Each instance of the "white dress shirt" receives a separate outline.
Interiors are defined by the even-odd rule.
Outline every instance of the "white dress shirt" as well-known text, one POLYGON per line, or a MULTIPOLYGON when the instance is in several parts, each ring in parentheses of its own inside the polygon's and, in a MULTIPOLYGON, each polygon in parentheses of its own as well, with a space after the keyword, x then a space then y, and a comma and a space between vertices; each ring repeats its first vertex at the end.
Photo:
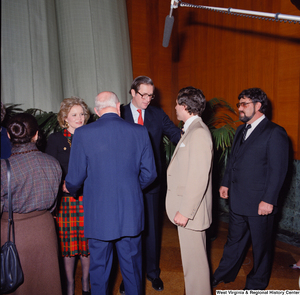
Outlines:
MULTIPOLYGON (((137 124, 138 122, 139 112, 137 110, 139 109, 137 108, 133 105, 132 100, 130 103, 130 107, 133 117, 135 123, 137 124)), ((142 115, 143 121, 144 123, 145 110, 142 110, 142 115)))
MULTIPOLYGON (((263 115, 251 124, 251 128, 247 130, 246 137, 245 135, 245 140, 246 140, 258 125, 265 117, 265 115, 263 115)), ((247 123, 246 125, 248 125, 247 123)))

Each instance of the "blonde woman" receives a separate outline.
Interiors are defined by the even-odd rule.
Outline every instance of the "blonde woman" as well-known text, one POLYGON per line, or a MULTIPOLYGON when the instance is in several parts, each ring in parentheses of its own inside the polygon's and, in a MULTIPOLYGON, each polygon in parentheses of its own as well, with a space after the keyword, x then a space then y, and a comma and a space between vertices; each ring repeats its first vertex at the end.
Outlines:
POLYGON ((88 242, 84 235, 84 231, 82 193, 75 198, 67 193, 63 192, 64 183, 64 179, 67 174, 70 152, 72 144, 72 138, 76 128, 80 127, 87 123, 90 115, 87 105, 81 98, 75 97, 63 99, 58 116, 58 121, 63 130, 59 132, 54 133, 49 136, 46 151, 50 155, 57 159, 61 166, 63 172, 62 185, 59 195, 59 201, 56 219, 61 252, 63 258, 65 271, 67 282, 67 295, 73 295, 75 291, 74 269, 77 255, 80 258, 82 267, 82 295, 90 295, 89 276, 89 271, 90 259, 89 255, 88 242))

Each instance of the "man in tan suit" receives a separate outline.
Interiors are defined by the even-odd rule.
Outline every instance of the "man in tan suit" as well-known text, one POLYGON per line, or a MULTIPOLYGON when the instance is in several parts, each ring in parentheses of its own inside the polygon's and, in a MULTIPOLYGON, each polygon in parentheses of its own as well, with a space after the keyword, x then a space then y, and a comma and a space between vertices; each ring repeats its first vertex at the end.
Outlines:
POLYGON ((201 115, 205 108, 206 101, 202 91, 193 87, 187 87, 180 90, 177 98, 176 111, 178 120, 184 121, 184 133, 175 150, 167 171, 167 178, 168 188, 166 200, 166 208, 168 217, 174 224, 178 226, 178 231, 185 283, 185 287, 186 295, 193 295, 197 294, 206 295, 211 295, 210 274, 206 250, 206 234, 205 230, 209 228, 212 220, 212 182, 211 175, 212 169, 213 147, 210 131, 201 119, 201 115))

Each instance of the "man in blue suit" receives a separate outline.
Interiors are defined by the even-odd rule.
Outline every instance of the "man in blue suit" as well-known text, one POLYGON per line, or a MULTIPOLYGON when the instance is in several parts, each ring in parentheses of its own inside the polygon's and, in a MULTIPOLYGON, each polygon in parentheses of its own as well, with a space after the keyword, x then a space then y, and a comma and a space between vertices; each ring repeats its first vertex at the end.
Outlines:
POLYGON ((223 255, 218 268, 214 273, 212 285, 216 286, 221 282, 229 283, 235 280, 245 256, 249 239, 252 241, 253 259, 253 268, 247 277, 245 289, 262 290, 268 286, 272 264, 272 233, 274 218, 277 208, 277 200, 287 172, 288 164, 288 139, 286 131, 280 126, 271 122, 265 117, 268 101, 266 94, 260 88, 251 88, 240 92, 238 105, 240 120, 246 124, 239 126, 235 135, 232 148, 220 189, 220 198, 229 199, 230 212, 228 236, 223 255))
MULTIPOLYGON (((161 188, 161 180, 163 176, 163 148, 162 139, 165 134, 175 145, 180 140, 181 134, 181 130, 177 127, 173 123, 161 108, 150 105, 151 100, 155 98, 154 91, 155 89, 153 81, 148 77, 144 76, 138 76, 132 83, 130 93, 132 96, 132 101, 121 110, 121 116, 128 122, 144 125, 148 130, 154 153, 158 177, 144 192, 145 207, 146 213, 144 237, 145 247, 144 251, 146 266, 147 279, 152 282, 152 287, 156 290, 161 292, 164 288, 163 283, 160 277, 159 259, 160 257, 160 228, 159 219, 161 188)), ((121 294, 125 293, 123 284, 121 284, 120 289, 121 294)))
POLYGON ((72 143, 68 173, 66 177, 66 187, 72 195, 84 184, 83 200, 84 210, 84 225, 85 235, 89 240, 89 246, 91 259, 90 266, 91 294, 107 294, 108 284, 113 258, 113 248, 115 244, 125 287, 129 294, 142 295, 142 264, 141 233, 144 228, 144 203, 142 190, 152 183, 157 176, 152 148, 146 127, 125 122, 120 116, 120 103, 116 95, 111 92, 102 92, 95 98, 95 112, 100 118, 95 122, 76 129, 72 143))

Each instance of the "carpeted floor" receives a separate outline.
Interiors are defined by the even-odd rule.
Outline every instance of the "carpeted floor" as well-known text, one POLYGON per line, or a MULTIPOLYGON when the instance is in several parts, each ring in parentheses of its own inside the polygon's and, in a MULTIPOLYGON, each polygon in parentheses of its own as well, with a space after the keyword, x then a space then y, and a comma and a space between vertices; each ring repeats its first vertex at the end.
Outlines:
MULTIPOLYGON (((145 280, 145 295, 156 295, 160 294, 184 295, 184 281, 181 263, 179 244, 176 227, 165 217, 163 225, 161 257, 160 263, 161 271, 161 278, 164 283, 164 290, 160 292, 154 290, 148 280, 145 280)), ((275 252, 272 273, 269 285, 267 290, 299 290, 299 282, 300 270, 289 269, 289 265, 294 263, 300 259, 300 248, 280 241, 276 241, 275 246, 275 252)), ((211 264, 212 273, 217 268, 223 252, 223 248, 227 237, 228 224, 224 222, 220 222, 217 231, 217 237, 209 243, 209 257, 211 264)), ((252 252, 250 247, 243 265, 235 281, 227 284, 222 283, 212 290, 214 295, 216 290, 242 290, 245 286, 246 276, 250 271, 252 267, 252 252)), ((111 294, 115 295, 119 294, 119 286, 122 279, 117 262, 116 262, 112 271, 111 280, 111 294)), ((79 260, 76 271, 75 295, 81 295, 81 266, 79 260)), ((194 295, 202 295, 200 293, 194 295)))

